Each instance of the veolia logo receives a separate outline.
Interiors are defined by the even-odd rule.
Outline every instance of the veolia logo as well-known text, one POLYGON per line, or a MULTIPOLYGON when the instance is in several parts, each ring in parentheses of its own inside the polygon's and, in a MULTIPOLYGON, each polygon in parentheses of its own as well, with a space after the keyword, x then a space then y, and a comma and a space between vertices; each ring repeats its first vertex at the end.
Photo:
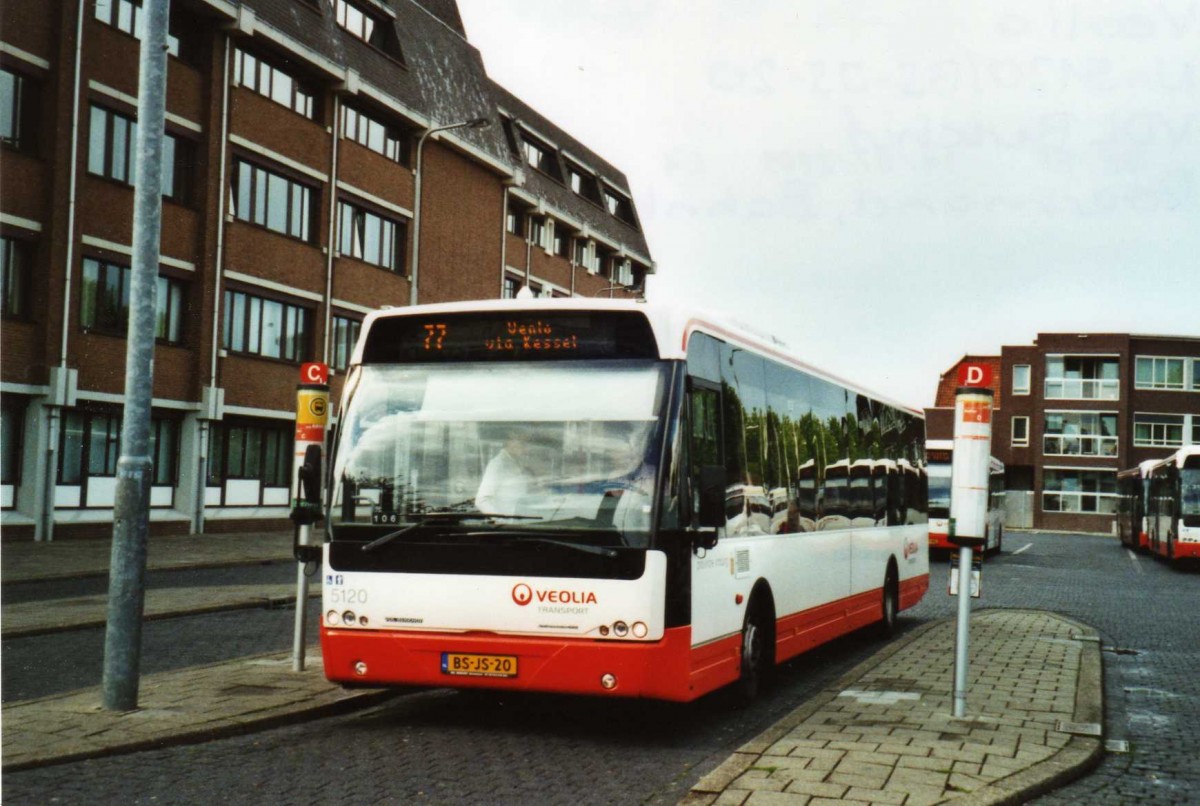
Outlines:
POLYGON ((517 605, 522 606, 529 604, 533 597, 533 592, 529 585, 523 583, 519 583, 512 589, 512 599, 517 605))

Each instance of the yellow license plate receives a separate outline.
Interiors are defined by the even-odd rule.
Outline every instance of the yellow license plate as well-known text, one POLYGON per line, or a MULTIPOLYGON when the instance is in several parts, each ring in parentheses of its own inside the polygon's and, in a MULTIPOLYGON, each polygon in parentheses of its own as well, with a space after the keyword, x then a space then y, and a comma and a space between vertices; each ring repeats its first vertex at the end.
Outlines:
POLYGON ((441 669, 443 673, 451 675, 511 678, 517 676, 518 664, 518 656, 504 655, 491 655, 443 652, 441 658, 441 669))

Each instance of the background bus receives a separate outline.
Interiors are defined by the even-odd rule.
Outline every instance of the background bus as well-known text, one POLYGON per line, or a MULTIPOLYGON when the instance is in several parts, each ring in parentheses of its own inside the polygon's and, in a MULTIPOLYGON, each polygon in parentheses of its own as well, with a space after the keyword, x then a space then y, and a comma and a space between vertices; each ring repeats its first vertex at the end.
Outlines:
POLYGON ((1147 518, 1150 486, 1149 470, 1162 460, 1151 459, 1141 462, 1138 466, 1117 472, 1119 498, 1118 503, 1117 519, 1118 533, 1122 544, 1132 549, 1143 550, 1149 547, 1149 527, 1147 518))
POLYGON ((1171 561, 1200 559, 1200 446, 1187 446, 1149 468, 1150 490, 1148 504, 1148 546, 1154 554, 1171 561))
MULTIPOLYGON (((931 550, 956 548, 948 540, 952 477, 953 440, 929 440, 926 444, 926 453, 929 493, 929 544, 931 550)), ((985 523, 985 543, 981 553, 999 553, 1002 547, 1005 491, 1003 463, 994 457, 989 458, 989 487, 988 506, 985 523)))
POLYGON ((804 364, 756 336, 647 303, 569 299, 447 304, 376 312, 366 317, 346 384, 335 442, 327 526, 321 636, 326 676, 346 684, 481 687, 688 700, 733 682, 749 697, 774 664, 854 629, 877 623, 889 634, 900 610, 916 605, 928 588, 923 419, 918 411, 893 404, 804 364), (858 486, 860 502, 851 494, 851 468, 872 463, 858 486))

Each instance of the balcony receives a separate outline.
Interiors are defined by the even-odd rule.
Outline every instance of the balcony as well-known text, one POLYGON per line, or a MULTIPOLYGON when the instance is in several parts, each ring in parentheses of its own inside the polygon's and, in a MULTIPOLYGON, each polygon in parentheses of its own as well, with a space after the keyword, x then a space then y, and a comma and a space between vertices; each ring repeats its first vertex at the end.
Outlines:
POLYGON ((1055 378, 1045 380, 1044 399, 1093 400, 1118 400, 1120 396, 1120 381, 1115 379, 1085 379, 1055 378))
POLYGON ((1043 440, 1043 453, 1048 456, 1116 457, 1118 453, 1118 441, 1116 436, 1046 435, 1043 440))

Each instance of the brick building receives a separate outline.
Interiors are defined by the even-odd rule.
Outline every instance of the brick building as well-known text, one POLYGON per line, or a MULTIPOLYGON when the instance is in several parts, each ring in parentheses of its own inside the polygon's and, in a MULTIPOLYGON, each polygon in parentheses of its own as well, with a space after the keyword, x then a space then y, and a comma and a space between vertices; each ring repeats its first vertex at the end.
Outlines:
MULTIPOLYGON (((363 315, 378 306, 513 296, 523 284, 541 295, 636 295, 654 268, 623 173, 488 78, 479 52, 468 41, 454 0, 172 0, 171 11, 153 422, 155 460, 151 526, 153 533, 226 530, 279 523, 286 515, 297 365, 321 360, 334 367, 333 398, 363 315)), ((2 521, 5 539, 110 532, 124 385, 141 0, 73 0, 48 4, 5 0, 0 3, 0 134, 3 168, 0 226, 4 309, 0 371, 3 435, 2 521)))
POLYGON ((1165 457, 1182 445, 1200 444, 1200 338, 1119 334, 1042 334, 1030 345, 1002 347, 999 356, 965 356, 940 377, 934 408, 926 409, 928 438, 949 439, 953 434, 953 410, 958 367, 963 363, 991 363, 994 369, 993 455, 1005 463, 1009 526, 1068 531, 1111 532, 1117 503, 1116 472, 1149 459, 1165 457))

